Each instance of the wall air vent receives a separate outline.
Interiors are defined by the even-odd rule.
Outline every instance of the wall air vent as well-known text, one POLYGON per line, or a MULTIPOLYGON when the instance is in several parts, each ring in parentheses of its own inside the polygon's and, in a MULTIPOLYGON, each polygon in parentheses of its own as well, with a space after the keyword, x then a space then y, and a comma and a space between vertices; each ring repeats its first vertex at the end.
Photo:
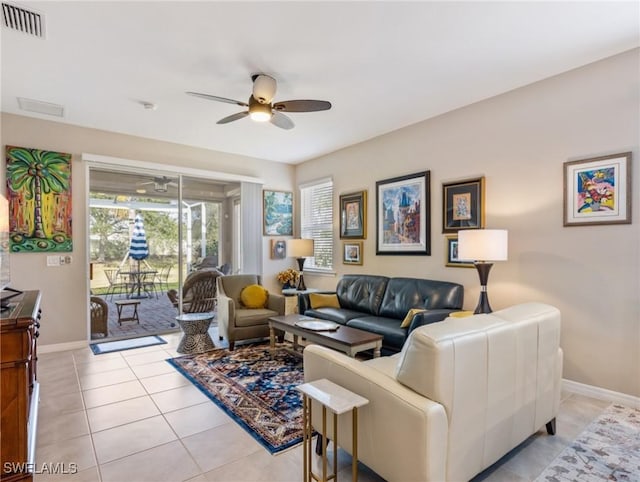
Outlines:
POLYGON ((44 25, 44 15, 38 12, 7 3, 2 2, 3 25, 7 28, 40 38, 45 38, 44 25))

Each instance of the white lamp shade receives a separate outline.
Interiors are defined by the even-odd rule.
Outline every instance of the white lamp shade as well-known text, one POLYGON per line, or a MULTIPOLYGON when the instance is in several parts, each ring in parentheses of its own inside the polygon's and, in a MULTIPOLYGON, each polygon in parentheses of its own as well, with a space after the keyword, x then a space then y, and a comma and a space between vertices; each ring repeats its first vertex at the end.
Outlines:
POLYGON ((473 230, 462 230, 458 232, 458 260, 484 261, 504 261, 508 259, 508 231, 496 229, 477 229, 473 230))
POLYGON ((313 239, 292 239, 287 241, 287 252, 289 257, 299 258, 302 257, 309 257, 314 255, 314 243, 313 239))

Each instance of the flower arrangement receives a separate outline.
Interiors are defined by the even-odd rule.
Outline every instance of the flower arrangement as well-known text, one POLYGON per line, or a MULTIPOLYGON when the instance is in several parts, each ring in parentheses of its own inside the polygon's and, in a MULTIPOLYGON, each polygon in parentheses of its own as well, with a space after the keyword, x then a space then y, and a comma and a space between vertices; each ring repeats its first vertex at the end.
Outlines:
POLYGON ((278 282, 284 284, 288 283, 290 284, 296 281, 298 277, 298 273, 295 269, 290 268, 289 269, 282 271, 277 274, 277 278, 278 282))

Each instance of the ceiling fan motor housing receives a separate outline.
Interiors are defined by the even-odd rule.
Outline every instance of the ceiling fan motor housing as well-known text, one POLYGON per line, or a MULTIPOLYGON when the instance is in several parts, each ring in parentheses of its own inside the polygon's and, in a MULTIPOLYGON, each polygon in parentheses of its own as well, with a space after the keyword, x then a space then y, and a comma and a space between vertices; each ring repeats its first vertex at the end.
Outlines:
POLYGON ((254 76, 253 77, 253 97, 262 104, 270 104, 274 97, 276 90, 276 80, 268 75, 259 74, 254 76))

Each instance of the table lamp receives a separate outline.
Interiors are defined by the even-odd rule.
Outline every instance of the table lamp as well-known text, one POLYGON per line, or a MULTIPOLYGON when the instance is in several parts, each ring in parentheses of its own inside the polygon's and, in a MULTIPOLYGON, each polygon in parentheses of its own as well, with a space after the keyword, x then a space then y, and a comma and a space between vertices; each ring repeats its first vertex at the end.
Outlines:
POLYGON ((479 301, 474 313, 491 313, 492 310, 489 303, 487 291, 487 285, 489 273, 493 264, 491 261, 502 261, 507 260, 508 248, 508 234, 507 230, 488 229, 475 229, 473 230, 462 230, 458 232, 458 259, 473 261, 479 276, 481 288, 479 301))
POLYGON ((296 289, 300 291, 306 290, 303 277, 303 269, 306 258, 314 255, 314 243, 313 239, 292 239, 287 241, 287 252, 289 256, 297 259, 299 270, 299 275, 298 282, 296 289))

